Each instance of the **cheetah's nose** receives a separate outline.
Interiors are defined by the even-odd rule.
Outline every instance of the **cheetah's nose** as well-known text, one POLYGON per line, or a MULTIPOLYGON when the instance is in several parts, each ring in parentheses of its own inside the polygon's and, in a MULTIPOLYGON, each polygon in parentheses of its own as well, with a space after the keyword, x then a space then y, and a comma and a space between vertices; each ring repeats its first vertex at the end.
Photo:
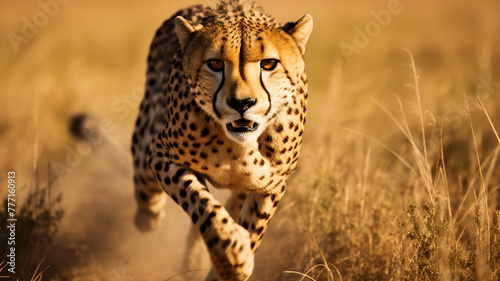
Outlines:
POLYGON ((238 99, 234 97, 229 99, 228 98, 227 104, 228 102, 228 105, 236 110, 241 114, 242 114, 251 107, 256 104, 257 100, 250 97, 248 98, 242 99, 238 99))

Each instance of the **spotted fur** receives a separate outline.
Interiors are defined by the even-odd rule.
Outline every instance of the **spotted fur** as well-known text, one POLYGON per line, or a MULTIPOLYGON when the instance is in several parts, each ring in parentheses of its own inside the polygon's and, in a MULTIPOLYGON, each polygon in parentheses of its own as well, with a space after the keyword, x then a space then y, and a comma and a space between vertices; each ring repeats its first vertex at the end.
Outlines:
POLYGON ((255 4, 245 1, 232 0, 221 3, 215 8, 200 5, 181 10, 165 22, 158 30, 151 45, 148 63, 146 90, 133 135, 132 148, 134 159, 135 194, 138 205, 136 224, 140 230, 149 230, 158 227, 163 216, 167 195, 187 213, 204 240, 214 265, 206 280, 247 280, 253 271, 253 258, 269 222, 285 191, 285 180, 296 169, 306 119, 307 85, 303 57, 306 42, 312 30, 312 19, 310 15, 282 26, 255 4), (207 187, 207 182, 218 188, 230 189, 233 193, 225 207, 212 196, 207 187))

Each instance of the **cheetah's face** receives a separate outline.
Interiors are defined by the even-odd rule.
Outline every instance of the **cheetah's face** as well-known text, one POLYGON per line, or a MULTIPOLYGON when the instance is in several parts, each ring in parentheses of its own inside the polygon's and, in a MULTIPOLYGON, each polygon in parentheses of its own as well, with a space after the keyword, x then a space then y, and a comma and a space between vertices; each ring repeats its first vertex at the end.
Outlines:
POLYGON ((257 23, 246 21, 237 22, 233 24, 220 22, 225 26, 214 25, 194 28, 182 18, 177 18, 176 25, 176 30, 184 50, 183 66, 190 85, 190 90, 199 106, 222 127, 229 138, 237 142, 243 143, 256 140, 274 117, 280 112, 283 106, 295 93, 300 77, 304 70, 303 53, 305 43, 312 29, 312 19, 309 15, 297 22, 295 27, 287 33, 282 27, 266 25, 265 29, 257 23))

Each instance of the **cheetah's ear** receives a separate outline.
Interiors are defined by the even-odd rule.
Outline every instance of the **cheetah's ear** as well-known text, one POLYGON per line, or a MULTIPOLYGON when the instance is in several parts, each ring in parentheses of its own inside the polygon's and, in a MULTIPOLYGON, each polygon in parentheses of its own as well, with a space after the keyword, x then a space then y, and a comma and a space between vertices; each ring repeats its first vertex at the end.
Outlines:
POLYGON ((193 26, 185 19, 181 16, 177 16, 175 20, 175 30, 178 37, 183 48, 184 47, 185 47, 191 37, 191 35, 195 30, 193 26))
POLYGON ((311 33, 313 29, 313 17, 309 14, 307 14, 294 23, 289 23, 284 26, 284 30, 292 36, 295 40, 300 50, 304 55, 305 51, 305 47, 311 33))

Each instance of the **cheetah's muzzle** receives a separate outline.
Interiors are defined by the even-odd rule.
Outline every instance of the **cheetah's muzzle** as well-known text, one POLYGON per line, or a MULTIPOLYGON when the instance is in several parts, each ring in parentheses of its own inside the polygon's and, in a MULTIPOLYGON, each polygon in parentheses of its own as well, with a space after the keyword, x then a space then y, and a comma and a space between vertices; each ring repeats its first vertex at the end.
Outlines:
POLYGON ((226 124, 226 129, 227 127, 228 131, 240 133, 250 132, 255 130, 258 128, 259 124, 255 122, 247 120, 247 119, 242 118, 237 120, 236 120, 226 124))

